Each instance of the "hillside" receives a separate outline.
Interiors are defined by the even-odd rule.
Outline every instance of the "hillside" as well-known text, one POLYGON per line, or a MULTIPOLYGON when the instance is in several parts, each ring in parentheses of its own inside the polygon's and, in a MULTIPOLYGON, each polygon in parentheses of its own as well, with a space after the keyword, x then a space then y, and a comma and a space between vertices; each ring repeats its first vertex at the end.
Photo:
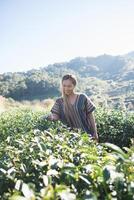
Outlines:
POLYGON ((78 84, 77 91, 86 93, 97 103, 107 106, 121 107, 125 109, 133 110, 134 102, 133 95, 134 97, 134 83, 133 79, 134 75, 134 52, 128 52, 130 53, 120 56, 113 56, 105 54, 95 57, 78 57, 73 59, 68 62, 57 63, 46 66, 36 70, 32 70, 25 72, 12 73, 8 73, 0 74, 0 95, 4 96, 8 98, 10 97, 16 100, 32 100, 37 99, 41 100, 47 98, 53 98, 60 95, 60 80, 62 76, 67 73, 75 74, 78 80, 78 84))
POLYGON ((106 54, 96 57, 78 57, 73 59, 68 62, 61 63, 57 63, 53 65, 48 65, 46 69, 46 67, 43 68, 43 70, 47 70, 48 74, 50 72, 58 73, 62 72, 63 69, 70 70, 74 71, 76 74, 76 72, 82 77, 88 77, 92 76, 96 77, 100 79, 111 80, 119 80, 120 78, 120 81, 125 80, 132 80, 134 76, 134 70, 133 72, 134 66, 134 53, 130 53, 123 56, 116 56, 106 55, 106 54))

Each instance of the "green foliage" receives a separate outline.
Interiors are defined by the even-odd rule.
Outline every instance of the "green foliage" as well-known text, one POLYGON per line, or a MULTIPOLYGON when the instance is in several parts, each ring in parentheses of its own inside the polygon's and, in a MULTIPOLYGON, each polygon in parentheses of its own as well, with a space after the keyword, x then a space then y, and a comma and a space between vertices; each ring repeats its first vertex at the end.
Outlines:
POLYGON ((51 96, 52 97, 56 96, 54 95, 59 95, 59 88, 56 81, 52 81, 54 80, 50 77, 49 78, 46 71, 44 71, 44 72, 36 70, 31 71, 26 73, 11 73, 3 75, 2 76, 0 80, 0 94, 6 97, 10 97, 16 100, 28 100, 39 99, 37 98, 43 99, 51 96))
MULTIPOLYGON (((68 200, 83 200, 87 199, 106 200, 116 199, 123 200, 130 200, 134 198, 134 147, 120 149, 118 146, 110 143, 101 143, 99 144, 94 141, 86 134, 77 129, 72 130, 64 125, 60 122, 51 122, 42 117, 44 113, 40 112, 33 112, 29 110, 16 110, 8 113, 3 113, 0 118, 1 145, 0 148, 0 199, 7 200, 7 199, 14 200, 57 200, 61 199, 68 200)), ((105 118, 105 112, 98 111, 99 114, 98 119, 105 118)), ((114 116, 118 122, 122 119, 122 113, 114 116)), ((105 130, 104 127, 99 130, 105 130)), ((130 116, 130 122, 132 123, 130 116)))
POLYGON ((96 113, 94 114, 96 115, 97 127, 100 139, 100 142, 108 142, 113 143, 121 147, 128 146, 132 145, 131 144, 131 139, 134 138, 134 114, 132 113, 123 112, 123 111, 98 108, 96 113))

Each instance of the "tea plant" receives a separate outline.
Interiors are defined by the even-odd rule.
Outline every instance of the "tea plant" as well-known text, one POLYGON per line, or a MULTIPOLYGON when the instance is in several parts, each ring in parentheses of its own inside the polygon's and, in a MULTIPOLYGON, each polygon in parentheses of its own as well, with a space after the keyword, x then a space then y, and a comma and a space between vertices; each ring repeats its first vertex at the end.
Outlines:
MULTIPOLYGON (((33 112, 29 110, 18 110, 2 114, 0 120, 1 145, 0 148, 0 199, 7 200, 7 199, 14 200, 57 200, 61 199, 68 200, 84 200, 88 199, 97 200, 117 200, 130 200, 134 198, 134 146, 121 148, 111 143, 96 143, 88 134, 76 129, 71 129, 67 127, 60 122, 51 122, 44 119, 42 117, 44 113, 40 112, 33 112)), ((102 119, 109 119, 109 117, 105 118, 105 113, 103 113, 101 117, 97 119, 101 128, 102 119)), ((115 122, 118 123, 122 126, 123 122, 119 122, 123 115, 115 115, 115 118, 121 118, 115 122)), ((130 119, 130 125, 134 124, 130 119)), ((101 140, 103 140, 103 135, 101 135, 101 140)), ((103 127, 102 131, 107 129, 103 127)), ((124 127, 129 127, 129 124, 124 127)))

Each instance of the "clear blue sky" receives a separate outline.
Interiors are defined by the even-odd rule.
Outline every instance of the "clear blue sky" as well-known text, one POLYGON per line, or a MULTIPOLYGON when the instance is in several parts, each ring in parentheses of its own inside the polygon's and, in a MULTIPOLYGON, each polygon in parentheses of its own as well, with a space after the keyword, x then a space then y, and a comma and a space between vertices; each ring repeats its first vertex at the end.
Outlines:
POLYGON ((59 0, 0 0, 0 73, 11 71, 11 72, 18 71, 26 71, 33 68, 43 67, 49 64, 52 64, 56 62, 63 62, 79 56, 96 56, 104 53, 114 55, 124 54, 134 50, 134 0, 59 0))

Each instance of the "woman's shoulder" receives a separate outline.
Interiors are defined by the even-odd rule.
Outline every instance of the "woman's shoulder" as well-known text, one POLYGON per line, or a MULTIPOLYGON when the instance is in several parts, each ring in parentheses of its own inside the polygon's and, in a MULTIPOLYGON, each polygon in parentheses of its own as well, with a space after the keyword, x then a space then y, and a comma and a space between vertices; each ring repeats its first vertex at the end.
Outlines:
POLYGON ((80 93, 79 96, 80 94, 79 99, 84 101, 85 102, 89 102, 87 101, 91 102, 92 101, 90 97, 86 94, 84 93, 80 93))
POLYGON ((84 93, 77 93, 77 96, 78 94, 81 98, 85 98, 85 99, 89 97, 84 93))
POLYGON ((62 97, 57 97, 55 101, 58 103, 62 103, 63 101, 63 97, 61 96, 62 97))

